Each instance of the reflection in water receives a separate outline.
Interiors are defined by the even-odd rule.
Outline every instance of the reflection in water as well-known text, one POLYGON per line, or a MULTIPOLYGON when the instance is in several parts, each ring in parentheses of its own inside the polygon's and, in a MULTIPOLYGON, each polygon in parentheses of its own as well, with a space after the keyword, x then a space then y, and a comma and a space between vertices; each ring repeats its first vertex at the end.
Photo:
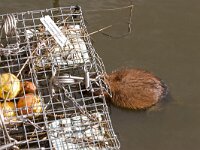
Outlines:
POLYGON ((59 7, 60 6, 59 1, 60 0, 53 0, 53 7, 59 7))

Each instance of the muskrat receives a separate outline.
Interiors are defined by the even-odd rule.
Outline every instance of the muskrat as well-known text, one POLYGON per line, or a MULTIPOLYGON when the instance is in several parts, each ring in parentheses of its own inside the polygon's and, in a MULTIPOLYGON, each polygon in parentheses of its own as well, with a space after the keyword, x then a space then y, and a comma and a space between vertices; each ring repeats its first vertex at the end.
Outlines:
POLYGON ((112 93, 112 97, 111 97, 107 94, 105 94, 106 99, 108 99, 115 105, 123 108, 134 109, 146 109, 154 105, 160 100, 164 98, 167 94, 168 93, 168 89, 166 85, 164 84, 162 80, 161 80, 153 74, 149 72, 139 69, 123 69, 111 73, 107 75, 106 76, 105 82, 109 84, 112 93))

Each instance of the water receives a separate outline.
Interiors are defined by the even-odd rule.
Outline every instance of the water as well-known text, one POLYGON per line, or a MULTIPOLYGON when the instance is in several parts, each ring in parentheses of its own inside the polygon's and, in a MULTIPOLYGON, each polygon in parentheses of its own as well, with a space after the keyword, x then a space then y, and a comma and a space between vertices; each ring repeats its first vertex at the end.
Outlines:
MULTIPOLYGON (((200 71, 199 67, 200 61, 200 31, 200 21, 199 17, 200 9, 199 10, 200 1, 190 0, 135 0, 134 3, 133 29, 132 34, 124 38, 117 39, 107 37, 99 33, 92 36, 96 50, 103 59, 108 72, 124 67, 142 68, 153 72, 167 83, 170 89, 171 98, 159 108, 157 108, 147 111, 137 112, 124 110, 111 106, 111 114, 112 122, 121 142, 122 150, 186 150, 190 149, 194 150, 198 150, 200 146, 200 118, 200 106, 199 83, 200 71)), ((119 7, 129 5, 129 0, 94 0, 89 2, 86 0, 80 0, 76 1, 70 0, 60 0, 60 3, 54 3, 57 6, 75 5, 77 4, 81 5, 83 10, 89 32, 94 31, 109 25, 114 26, 104 31, 115 36, 127 32, 127 22, 129 18, 129 13, 128 9, 119 11, 104 11, 90 12, 86 10, 102 9, 119 7)), ((54 1, 40 0, 1 0, 0 5, 0 13, 16 12, 36 9, 40 9, 52 7, 54 1)))

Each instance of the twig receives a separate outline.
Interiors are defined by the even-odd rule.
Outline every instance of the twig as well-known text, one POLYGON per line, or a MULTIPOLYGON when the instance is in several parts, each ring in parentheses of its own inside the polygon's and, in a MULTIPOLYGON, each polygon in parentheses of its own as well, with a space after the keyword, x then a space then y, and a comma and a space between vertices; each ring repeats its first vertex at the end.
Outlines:
POLYGON ((128 32, 124 34, 119 36, 115 36, 102 32, 103 35, 113 38, 120 38, 124 37, 128 35, 132 32, 132 26, 131 28, 132 22, 133 11, 134 5, 130 5, 131 7, 130 8, 130 12, 128 24, 128 32))
POLYGON ((87 36, 89 36, 102 31, 111 27, 113 26, 111 25, 105 27, 95 31, 88 34, 87 36))
POLYGON ((25 63, 24 63, 22 67, 19 71, 17 75, 18 78, 19 76, 23 70, 30 60, 33 54, 36 52, 37 48, 33 51, 33 52, 31 56, 29 56, 25 63))
POLYGON ((133 32, 132 31, 131 27, 132 23, 133 10, 134 6, 135 5, 133 5, 130 10, 130 16, 128 25, 129 29, 129 33, 133 32))
POLYGON ((125 9, 129 8, 133 8, 135 6, 132 4, 130 5, 121 7, 113 8, 103 9, 89 10, 85 10, 85 12, 89 12, 102 11, 112 11, 125 9))
POLYGON ((134 6, 132 3, 131 5, 122 7, 112 8, 106 9, 90 10, 86 10, 86 12, 102 11, 112 11, 125 9, 130 8, 130 12, 128 24, 128 32, 122 35, 118 36, 114 36, 107 33, 101 32, 104 30, 108 28, 112 27, 112 25, 110 25, 106 27, 102 28, 98 30, 88 34, 88 36, 92 35, 96 33, 100 32, 104 35, 112 38, 120 38, 124 37, 128 35, 132 32, 132 26, 131 28, 132 22, 133 10, 134 6))

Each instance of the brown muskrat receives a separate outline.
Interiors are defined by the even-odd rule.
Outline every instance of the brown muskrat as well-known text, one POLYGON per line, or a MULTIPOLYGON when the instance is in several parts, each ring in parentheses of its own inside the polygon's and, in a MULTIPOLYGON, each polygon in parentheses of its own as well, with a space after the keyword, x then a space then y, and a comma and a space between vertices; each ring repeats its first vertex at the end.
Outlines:
POLYGON ((110 86, 112 94, 112 98, 107 95, 109 94, 105 94, 106 98, 111 100, 111 102, 115 105, 123 108, 136 109, 145 109, 150 107, 154 105, 160 100, 164 98, 167 94, 168 93, 168 89, 166 85, 157 77, 151 73, 143 70, 137 69, 123 69, 118 71, 112 72, 113 73, 107 75, 106 78, 105 82, 107 82, 110 86))

